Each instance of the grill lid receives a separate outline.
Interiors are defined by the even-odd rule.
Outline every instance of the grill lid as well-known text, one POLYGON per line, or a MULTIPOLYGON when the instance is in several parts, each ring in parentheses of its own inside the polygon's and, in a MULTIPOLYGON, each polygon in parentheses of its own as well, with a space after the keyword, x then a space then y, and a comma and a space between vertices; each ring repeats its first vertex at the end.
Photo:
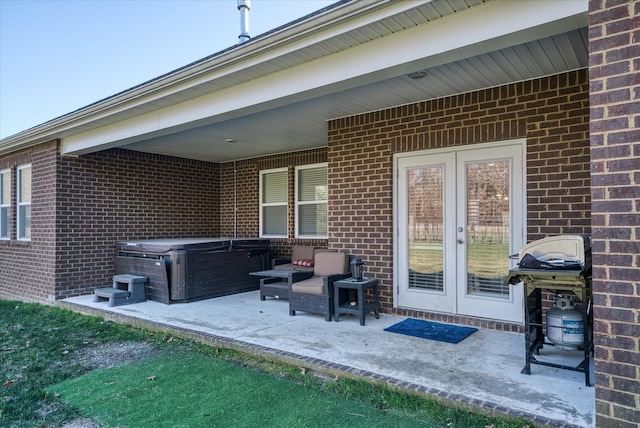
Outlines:
POLYGON ((579 265, 581 268, 590 267, 591 263, 591 240, 589 235, 585 234, 576 234, 574 235, 561 235, 549 237, 534 241, 522 247, 519 252, 519 260, 522 261, 527 254, 542 262, 559 267, 564 266, 579 265))

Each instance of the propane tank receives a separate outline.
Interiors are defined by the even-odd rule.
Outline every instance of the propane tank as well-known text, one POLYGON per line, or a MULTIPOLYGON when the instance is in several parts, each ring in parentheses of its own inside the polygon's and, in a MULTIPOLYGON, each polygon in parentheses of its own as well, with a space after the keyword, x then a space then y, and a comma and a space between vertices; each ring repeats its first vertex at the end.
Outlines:
POLYGON ((575 308, 574 302, 569 298, 557 295, 554 307, 548 310, 546 314, 547 332, 548 339, 553 343, 564 349, 577 349, 584 345, 584 333, 585 323, 583 314, 575 308))

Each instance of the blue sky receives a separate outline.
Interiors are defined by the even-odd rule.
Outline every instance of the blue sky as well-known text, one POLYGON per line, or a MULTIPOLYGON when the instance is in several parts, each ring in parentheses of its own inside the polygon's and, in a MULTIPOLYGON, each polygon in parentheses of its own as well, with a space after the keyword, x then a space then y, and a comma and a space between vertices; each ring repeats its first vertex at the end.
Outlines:
MULTIPOLYGON (((4 138, 68 113, 236 44, 240 30, 240 15, 235 0, 0 0, 0 138, 4 138)), ((249 35, 255 36, 329 5, 338 0, 251 0, 249 35)))

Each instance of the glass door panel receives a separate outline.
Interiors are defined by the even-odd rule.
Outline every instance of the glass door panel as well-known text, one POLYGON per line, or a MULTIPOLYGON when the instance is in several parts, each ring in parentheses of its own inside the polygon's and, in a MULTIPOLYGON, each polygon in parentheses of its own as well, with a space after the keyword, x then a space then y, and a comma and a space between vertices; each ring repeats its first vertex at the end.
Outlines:
POLYGON ((483 295, 507 299, 509 298, 509 284, 505 285, 504 281, 509 272, 510 236, 510 205, 509 201, 510 189, 510 163, 507 159, 499 161, 466 163, 467 211, 467 294, 474 295, 483 295))
POLYGON ((444 166, 436 166, 408 169, 408 215, 409 249, 408 284, 409 288, 443 292, 444 288, 444 220, 443 216, 444 174, 444 166))
POLYGON ((504 283, 512 262, 508 256, 520 248, 524 237, 524 219, 523 144, 495 144, 476 149, 462 150, 457 153, 457 170, 459 174, 459 185, 457 191, 457 260, 458 278, 457 307, 460 314, 510 321, 521 322, 523 317, 523 298, 522 287, 515 287, 504 283))
POLYGON ((455 198, 446 197, 447 189, 455 184, 455 153, 430 153, 420 156, 403 156, 397 158, 397 166, 396 210, 395 214, 398 235, 395 243, 397 251, 394 257, 394 275, 397 287, 396 304, 402 307, 423 309, 447 313, 455 312, 455 300, 456 292, 452 285, 456 283, 455 255, 456 245, 447 238, 455 234, 455 198))

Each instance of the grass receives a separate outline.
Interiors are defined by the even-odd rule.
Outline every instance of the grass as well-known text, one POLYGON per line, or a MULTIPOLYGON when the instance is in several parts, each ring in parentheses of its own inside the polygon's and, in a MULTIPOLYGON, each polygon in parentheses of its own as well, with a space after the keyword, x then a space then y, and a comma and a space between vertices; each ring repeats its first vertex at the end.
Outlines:
POLYGON ((427 397, 362 380, 330 377, 308 370, 236 351, 213 347, 48 306, 0 300, 0 365, 1 369, 0 408, 0 427, 74 427, 73 421, 82 420, 98 427, 181 427, 223 426, 228 427, 271 426, 276 427, 299 426, 384 427, 389 426, 522 428, 531 424, 523 420, 482 415, 445 407, 427 397))
POLYGON ((339 426, 356 427, 371 424, 382 427, 418 427, 423 425, 420 420, 406 417, 398 412, 389 412, 352 400, 342 400, 338 395, 300 383, 293 382, 259 372, 250 368, 233 365, 206 355, 191 353, 162 352, 154 357, 105 370, 94 371, 86 375, 55 385, 52 389, 67 402, 82 409, 107 426, 148 427, 202 427, 214 425, 252 427, 263 426, 278 427, 335 427, 339 426))
MULTIPOLYGON (((469 273, 481 277, 488 278, 507 277, 509 269, 509 245, 503 244, 469 243, 467 252, 469 273)), ((435 273, 443 271, 443 252, 441 248, 431 248, 427 245, 414 245, 410 247, 409 260, 410 269, 418 272, 427 273, 435 273)))

